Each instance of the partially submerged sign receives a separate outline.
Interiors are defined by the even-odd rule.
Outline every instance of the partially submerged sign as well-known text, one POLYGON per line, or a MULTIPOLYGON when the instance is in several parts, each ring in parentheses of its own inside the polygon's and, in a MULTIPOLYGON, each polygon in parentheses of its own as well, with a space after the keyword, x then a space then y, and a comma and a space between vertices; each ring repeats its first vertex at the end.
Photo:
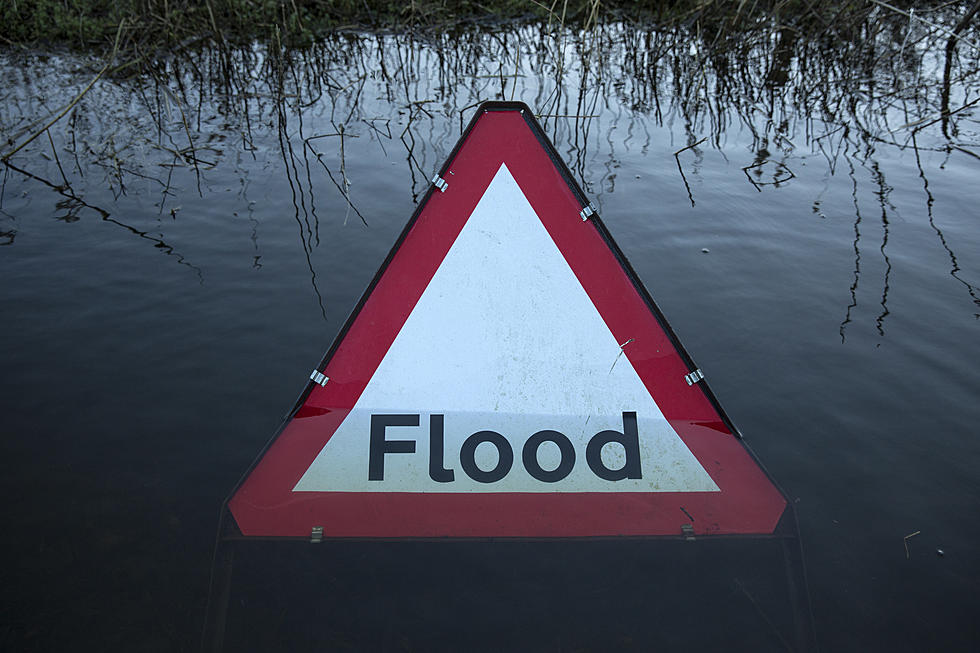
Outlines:
POLYGON ((229 509, 243 536, 350 538, 355 537, 523 537, 640 536, 772 533, 786 508, 785 499, 743 445, 695 367, 524 104, 489 102, 481 107, 309 384, 299 405, 230 498, 229 509))

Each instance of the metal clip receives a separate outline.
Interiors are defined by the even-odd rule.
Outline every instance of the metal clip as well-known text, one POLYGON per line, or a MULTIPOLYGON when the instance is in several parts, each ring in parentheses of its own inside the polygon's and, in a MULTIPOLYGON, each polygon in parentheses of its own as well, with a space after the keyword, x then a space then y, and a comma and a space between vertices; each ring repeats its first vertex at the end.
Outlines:
POLYGON ((695 541, 694 529, 692 524, 686 523, 681 525, 681 532, 685 539, 689 541, 695 541))
POLYGON ((431 181, 440 191, 445 192, 448 188, 448 183, 443 178, 436 174, 431 181))
POLYGON ((322 542, 323 536, 323 526, 313 526, 311 533, 311 543, 318 543, 322 542))
POLYGON ((590 202, 590 203, 581 209, 579 215, 584 222, 591 216, 593 215, 598 211, 594 204, 590 202))
POLYGON ((690 386, 696 383, 704 378, 704 375, 700 369, 697 369, 692 372, 688 374, 684 377, 688 385, 690 386))
POLYGON ((326 385, 329 380, 327 376, 315 369, 314 369, 310 377, 311 380, 323 387, 326 385))

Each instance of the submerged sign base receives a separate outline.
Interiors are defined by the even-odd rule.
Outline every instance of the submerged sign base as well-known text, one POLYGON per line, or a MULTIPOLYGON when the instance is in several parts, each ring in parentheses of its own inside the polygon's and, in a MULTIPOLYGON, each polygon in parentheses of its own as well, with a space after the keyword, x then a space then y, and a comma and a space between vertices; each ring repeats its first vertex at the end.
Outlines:
POLYGON ((231 497, 227 505, 242 536, 356 538, 664 536, 773 533, 788 504, 740 440, 703 379, 525 105, 491 102, 481 107, 313 377, 298 406, 231 497))

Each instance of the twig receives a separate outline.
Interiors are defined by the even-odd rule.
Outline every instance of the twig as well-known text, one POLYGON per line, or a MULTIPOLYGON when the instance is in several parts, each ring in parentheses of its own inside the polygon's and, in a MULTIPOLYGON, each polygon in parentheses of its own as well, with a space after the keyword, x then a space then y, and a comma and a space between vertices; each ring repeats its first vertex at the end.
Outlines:
POLYGON ((576 119, 597 118, 601 116, 594 114, 587 114, 583 115, 571 114, 536 114, 536 118, 571 118, 576 119))
POLYGON ((675 157, 681 153, 687 150, 692 149, 703 143, 708 140, 706 136, 700 140, 696 142, 686 146, 674 152, 675 157))
POLYGON ((980 155, 964 148, 963 146, 953 144, 949 147, 960 152, 968 155, 975 158, 980 159, 980 155))
POLYGON ((795 650, 789 644, 755 598, 748 591, 739 579, 735 577, 734 581, 739 590, 742 592, 769 627, 772 632, 779 640, 785 650, 790 651, 795 650))
MULTIPOLYGON (((322 160, 323 155, 315 150, 307 138, 304 142, 305 147, 309 149, 314 155, 316 159, 324 169, 331 181, 345 199, 350 209, 352 209, 365 226, 369 226, 366 220, 351 200, 348 189, 343 187, 334 177, 331 171, 322 160)), ((345 184, 349 189, 349 184, 344 178, 345 184)), ((345 225, 347 218, 345 214, 345 225)))
POLYGON ((917 121, 903 125, 898 129, 914 128, 914 131, 918 131, 932 125, 960 112, 980 102, 980 96, 956 109, 945 112, 939 117, 933 119, 923 118, 917 121))
POLYGON ((906 557, 908 559, 910 559, 910 551, 908 545, 908 540, 913 537, 919 534, 922 531, 916 531, 910 534, 909 534, 904 537, 904 542, 906 557))
POLYGON ((70 187, 70 185, 63 169, 55 146, 49 130, 46 131, 53 155, 54 155, 56 163, 63 180, 65 188, 70 187))
POLYGON ((620 345, 619 346, 620 350, 615 359, 610 369, 609 373, 611 374, 615 366, 619 359, 625 352, 625 346, 631 343, 636 339, 630 338, 620 345))
POLYGON ((693 208, 695 205, 695 201, 690 187, 680 161, 679 154, 689 149, 692 149, 703 143, 708 139, 706 137, 674 152, 675 161, 676 163, 683 182, 687 191, 688 196, 693 208))
MULTIPOLYGON (((888 9, 904 16, 911 20, 915 19, 936 30, 949 36, 956 38, 958 37, 957 31, 947 29, 940 25, 925 20, 920 17, 916 17, 912 14, 880 0, 871 0, 872 3, 888 9)), ((980 46, 970 41, 959 39, 963 42, 975 50, 980 51, 980 46)), ((968 15, 968 18, 977 11, 977 7, 973 7, 968 15)))
POLYGON ((777 170, 773 175, 773 181, 769 182, 757 181, 753 180, 748 170, 760 168, 771 161, 769 159, 743 167, 742 169, 750 183, 755 187, 757 191, 762 192, 761 186, 770 185, 778 186, 778 184, 786 182, 795 177, 795 173, 784 164, 779 162, 773 162, 777 166, 777 170), (776 177, 780 169, 789 175, 781 178, 776 177))

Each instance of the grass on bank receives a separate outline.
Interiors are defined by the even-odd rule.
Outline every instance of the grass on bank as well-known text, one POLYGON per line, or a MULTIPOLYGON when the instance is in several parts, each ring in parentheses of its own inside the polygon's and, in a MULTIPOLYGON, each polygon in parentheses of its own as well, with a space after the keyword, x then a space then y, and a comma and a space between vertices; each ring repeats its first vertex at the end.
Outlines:
MULTIPOLYGON (((457 19, 478 19, 493 15, 509 18, 546 13, 544 8, 529 0, 490 0, 486 3, 469 1, 427 0, 388 1, 381 0, 8 0, 0 10, 3 38, 9 42, 22 43, 45 41, 82 46, 102 42, 111 37, 119 23, 124 20, 144 40, 164 41, 217 32, 224 38, 239 40, 265 36, 274 24, 294 39, 341 27, 389 28, 431 24, 457 19)), ((576 5, 588 4, 583 0, 577 0, 576 5)))
MULTIPOLYGON (((287 42, 300 45, 327 31, 343 28, 399 29, 420 27, 433 29, 463 27, 470 24, 519 19, 543 19, 569 24, 588 25, 603 17, 634 19, 661 25, 697 25, 734 32, 755 27, 761 19, 774 20, 810 36, 820 32, 845 30, 849 24, 858 24, 883 3, 873 0, 638 0, 160 0, 5 0, 0 6, 0 40, 9 44, 32 45, 59 44, 82 48, 111 43, 120 23, 126 24, 126 41, 150 48, 165 47, 194 37, 211 37, 219 40, 240 41, 265 38, 275 31, 287 42)), ((889 4, 903 12, 914 4, 920 11, 922 7, 969 3, 925 2, 912 3, 905 0, 893 0, 889 4)))

